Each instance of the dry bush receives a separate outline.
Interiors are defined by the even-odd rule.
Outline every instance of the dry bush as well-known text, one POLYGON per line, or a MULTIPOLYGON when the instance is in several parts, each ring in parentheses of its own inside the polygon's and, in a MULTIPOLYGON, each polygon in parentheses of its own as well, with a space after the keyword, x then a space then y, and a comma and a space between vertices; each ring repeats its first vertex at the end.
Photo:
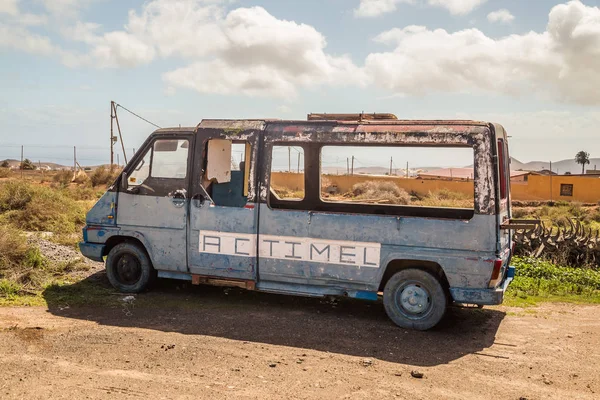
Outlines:
POLYGON ((284 199, 300 200, 304 199, 305 193, 304 195, 304 190, 296 190, 285 187, 279 186, 271 186, 271 188, 276 194, 279 198, 284 199))
POLYGON ((78 171, 75 175, 73 179, 73 182, 77 184, 82 185, 90 183, 91 179, 88 176, 84 171, 78 171))
POLYGON ((411 201, 411 197, 405 190, 398 187, 395 183, 387 181, 366 181, 354 185, 352 189, 352 194, 355 199, 370 203, 384 203, 402 205, 408 205, 411 201))
POLYGON ((445 188, 444 188, 434 192, 430 192, 418 202, 418 205, 432 207, 455 208, 474 208, 474 200, 473 196, 458 192, 453 192, 445 188))
POLYGON ((73 178, 73 174, 71 171, 65 170, 61 170, 56 173, 53 177, 53 181, 61 185, 65 186, 71 183, 73 178))
POLYGON ((102 166, 95 169, 90 176, 92 186, 98 186, 103 185, 107 186, 112 184, 116 179, 120 173, 120 169, 116 168, 107 168, 102 166))
POLYGON ((85 221, 85 206, 64 195, 58 190, 25 182, 8 182, 0 186, 0 209, 3 213, 1 216, 0 223, 8 222, 20 229, 28 231, 48 231, 56 233, 68 233, 77 231, 85 221))
POLYGON ((6 178, 10 176, 11 174, 11 170, 9 168, 1 167, 0 168, 0 178, 6 178))
POLYGON ((4 225, 5 226, 0 225, 0 275, 4 274, 1 272, 20 264, 24 260, 28 248, 25 237, 17 230, 12 227, 4 225))
POLYGON ((0 186, 0 212, 15 210, 23 210, 31 200, 33 198, 35 189, 32 185, 19 181, 13 181, 11 182, 7 182, 0 186))

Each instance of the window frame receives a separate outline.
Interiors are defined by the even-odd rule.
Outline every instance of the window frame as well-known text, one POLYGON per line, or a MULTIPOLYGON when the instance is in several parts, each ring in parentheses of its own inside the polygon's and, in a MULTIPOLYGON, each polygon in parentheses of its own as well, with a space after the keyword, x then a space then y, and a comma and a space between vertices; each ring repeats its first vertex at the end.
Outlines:
MULTIPOLYGON (((230 141, 232 145, 235 144, 244 144, 244 159, 245 171, 237 170, 230 168, 230 172, 238 171, 243 173, 242 188, 242 194, 245 199, 244 205, 240 206, 227 205, 217 204, 213 192, 214 187, 209 187, 218 183, 211 182, 209 186, 204 189, 208 191, 212 199, 215 203, 214 205, 218 207, 243 208, 251 203, 250 196, 251 181, 255 178, 252 172, 252 161, 254 149, 253 148, 253 142, 247 139, 240 140, 229 137, 216 137, 209 137, 202 141, 202 153, 203 155, 200 161, 200 169, 197 178, 194 178, 194 185, 198 185, 202 186, 205 181, 205 177, 208 159, 208 144, 210 140, 217 139, 230 141)), ((222 185, 231 184, 231 179, 230 182, 221 183, 222 185)))
MULTIPOLYGON (((469 209, 402 205, 377 205, 376 210, 368 213, 362 212, 361 207, 374 205, 361 203, 325 202, 321 197, 321 165, 320 160, 322 148, 328 146, 367 147, 440 147, 471 148, 473 152, 473 162, 476 158, 476 150, 472 144, 461 144, 445 143, 441 145, 426 145, 395 143, 390 144, 373 142, 373 143, 326 141, 297 142, 283 139, 274 140, 264 143, 266 153, 271 155, 265 159, 266 181, 267 189, 266 204, 271 210, 290 211, 299 211, 315 213, 342 214, 352 214, 364 216, 373 216, 397 218, 402 217, 415 217, 460 220, 471 220, 476 214, 476 202, 477 196, 475 182, 474 186, 473 207, 469 209), (304 166, 305 198, 301 201, 286 201, 282 199, 273 201, 270 191, 272 168, 272 147, 286 145, 302 147, 304 151, 304 166), (310 183, 317 181, 316 188, 310 183)), ((474 161, 474 183, 478 176, 474 161)))
POLYGON ((170 138, 168 139, 159 137, 152 141, 150 148, 151 154, 149 173, 148 178, 157 179, 174 179, 179 180, 184 179, 188 179, 190 171, 189 172, 190 156, 190 152, 191 140, 188 138, 170 138), (175 140, 179 142, 181 140, 187 141, 188 145, 186 161, 186 171, 185 176, 181 178, 175 177, 163 177, 153 176, 152 173, 154 165, 154 160, 155 146, 157 142, 162 140, 171 141, 175 140))

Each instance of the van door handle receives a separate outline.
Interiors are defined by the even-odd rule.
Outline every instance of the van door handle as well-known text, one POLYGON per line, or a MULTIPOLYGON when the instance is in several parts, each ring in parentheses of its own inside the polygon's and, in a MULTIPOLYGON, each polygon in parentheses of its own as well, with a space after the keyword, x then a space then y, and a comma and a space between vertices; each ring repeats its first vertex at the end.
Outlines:
POLYGON ((181 207, 185 205, 186 199, 186 191, 183 189, 179 190, 177 190, 169 194, 171 198, 173 204, 177 207, 181 207))

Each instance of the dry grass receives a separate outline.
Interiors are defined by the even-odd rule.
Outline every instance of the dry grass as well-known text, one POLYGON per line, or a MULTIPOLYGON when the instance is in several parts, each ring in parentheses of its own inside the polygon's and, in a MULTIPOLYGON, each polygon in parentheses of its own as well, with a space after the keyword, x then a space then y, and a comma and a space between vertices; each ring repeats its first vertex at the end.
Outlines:
POLYGON ((65 186, 70 184, 72 182, 73 176, 73 171, 63 170, 55 173, 52 179, 57 184, 65 186))
POLYGON ((474 208, 474 197, 458 192, 453 192, 445 188, 434 192, 429 191, 428 195, 414 202, 415 205, 434 207, 453 208, 474 208))
POLYGON ((48 231, 56 233, 70 233, 78 231, 85 221, 86 206, 64 195, 60 191, 43 186, 17 181, 10 181, 0 185, 0 222, 11 224, 27 231, 48 231))
POLYGON ((11 176, 12 172, 9 168, 0 167, 0 178, 7 178, 11 176))
POLYGON ((90 178, 91 185, 95 187, 103 185, 106 186, 111 185, 116 179, 120 173, 120 169, 114 168, 107 168, 102 166, 97 168, 91 173, 90 178))
POLYGON ((304 199, 305 194, 304 190, 299 190, 291 189, 286 187, 278 186, 271 186, 271 188, 277 195, 280 199, 295 200, 300 200, 304 199))
POLYGON ((411 201, 411 197, 405 190, 400 188, 394 182, 380 181, 368 181, 355 184, 352 189, 353 198, 365 203, 391 204, 402 205, 408 205, 411 201))

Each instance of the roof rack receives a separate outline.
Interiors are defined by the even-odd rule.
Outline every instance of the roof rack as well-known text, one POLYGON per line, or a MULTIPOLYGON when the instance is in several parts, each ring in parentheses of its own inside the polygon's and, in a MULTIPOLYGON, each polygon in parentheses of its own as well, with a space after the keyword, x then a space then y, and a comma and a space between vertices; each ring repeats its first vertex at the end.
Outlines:
POLYGON ((396 115, 389 113, 368 113, 346 114, 311 113, 307 115, 307 121, 350 121, 391 120, 397 120, 396 115))

